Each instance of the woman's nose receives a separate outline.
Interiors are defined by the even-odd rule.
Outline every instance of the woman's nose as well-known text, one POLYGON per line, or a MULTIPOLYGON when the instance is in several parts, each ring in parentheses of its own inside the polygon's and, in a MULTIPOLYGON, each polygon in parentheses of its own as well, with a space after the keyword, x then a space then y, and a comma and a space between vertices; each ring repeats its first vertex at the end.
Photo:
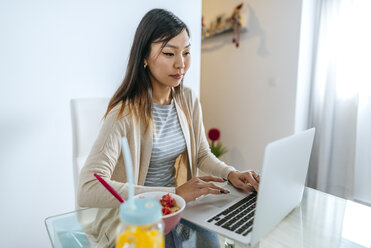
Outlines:
POLYGON ((184 68, 185 64, 184 66, 184 60, 183 56, 177 56, 175 63, 175 68, 184 68))

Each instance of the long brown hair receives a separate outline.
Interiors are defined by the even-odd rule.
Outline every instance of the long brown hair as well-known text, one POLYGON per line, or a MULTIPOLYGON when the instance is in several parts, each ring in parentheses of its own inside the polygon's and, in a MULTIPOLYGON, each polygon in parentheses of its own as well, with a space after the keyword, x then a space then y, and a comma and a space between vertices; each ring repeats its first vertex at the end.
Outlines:
MULTIPOLYGON (((122 118, 125 107, 128 107, 128 113, 133 113, 138 119, 143 116, 148 127, 152 120, 152 84, 148 73, 148 69, 144 68, 144 59, 149 56, 152 43, 157 42, 162 43, 162 48, 170 40, 185 30, 190 37, 189 30, 185 24, 179 18, 169 11, 162 9, 152 9, 142 19, 137 28, 131 49, 125 77, 123 81, 111 99, 104 117, 105 119, 110 111, 117 105, 122 103, 117 118, 118 119, 122 118)), ((183 93, 183 79, 180 84, 172 89, 172 93, 174 98, 180 102, 182 109, 186 116, 189 124, 189 115, 186 109, 183 93)))

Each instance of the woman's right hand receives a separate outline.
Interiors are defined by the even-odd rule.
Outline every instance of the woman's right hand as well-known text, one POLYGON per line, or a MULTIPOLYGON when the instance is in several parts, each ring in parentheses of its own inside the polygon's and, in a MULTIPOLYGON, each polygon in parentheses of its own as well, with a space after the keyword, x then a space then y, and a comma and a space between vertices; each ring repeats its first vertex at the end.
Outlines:
POLYGON ((183 198, 186 202, 190 202, 203 195, 212 194, 225 194, 230 192, 212 183, 213 181, 216 182, 224 182, 223 178, 212 176, 203 176, 201 177, 195 177, 188 181, 184 184, 176 188, 176 189, 175 193, 183 198))

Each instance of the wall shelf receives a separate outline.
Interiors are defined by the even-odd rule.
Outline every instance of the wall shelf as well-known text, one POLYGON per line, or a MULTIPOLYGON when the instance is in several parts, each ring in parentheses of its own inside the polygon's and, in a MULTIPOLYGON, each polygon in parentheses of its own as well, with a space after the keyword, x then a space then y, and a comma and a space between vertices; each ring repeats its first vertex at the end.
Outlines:
MULTIPOLYGON (((220 19, 219 23, 213 22, 210 23, 208 28, 204 27, 203 26, 202 33, 202 40, 206 40, 222 34, 230 32, 233 33, 233 29, 232 22, 230 17, 226 18, 224 13, 224 15, 217 16, 216 20, 220 19)), ((241 24, 240 29, 240 33, 243 33, 248 32, 247 21, 247 14, 245 13, 241 13, 240 16, 240 22, 241 24)))

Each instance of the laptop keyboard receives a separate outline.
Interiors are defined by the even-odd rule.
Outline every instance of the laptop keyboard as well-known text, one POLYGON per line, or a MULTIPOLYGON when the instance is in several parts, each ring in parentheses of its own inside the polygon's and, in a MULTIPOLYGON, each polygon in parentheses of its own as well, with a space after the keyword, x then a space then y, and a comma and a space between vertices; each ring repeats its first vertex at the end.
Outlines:
POLYGON ((230 207, 224 210, 208 220, 209 223, 212 223, 223 228, 234 232, 241 235, 246 236, 252 230, 252 226, 254 217, 256 203, 257 195, 256 193, 252 193, 230 207))

